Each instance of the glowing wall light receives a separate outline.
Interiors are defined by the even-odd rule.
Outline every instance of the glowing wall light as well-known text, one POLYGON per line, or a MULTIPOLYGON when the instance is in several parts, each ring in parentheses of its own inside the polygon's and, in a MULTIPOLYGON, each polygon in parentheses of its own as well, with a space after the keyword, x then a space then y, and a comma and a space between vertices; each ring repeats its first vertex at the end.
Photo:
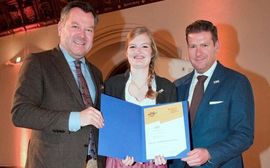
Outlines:
POLYGON ((15 57, 14 57, 7 62, 6 61, 6 65, 17 65, 22 63, 23 61, 23 56, 17 56, 15 57))
POLYGON ((15 160, 16 165, 20 167, 24 167, 26 162, 27 152, 28 144, 31 132, 31 130, 23 128, 18 128, 17 132, 16 130, 16 135, 15 144, 16 148, 15 153, 16 151, 16 158, 15 156, 16 162, 15 160))
POLYGON ((30 130, 26 129, 22 129, 21 136, 20 147, 21 145, 20 150, 21 150, 20 153, 20 166, 24 166, 26 161, 27 153, 28 144, 30 135, 30 130))

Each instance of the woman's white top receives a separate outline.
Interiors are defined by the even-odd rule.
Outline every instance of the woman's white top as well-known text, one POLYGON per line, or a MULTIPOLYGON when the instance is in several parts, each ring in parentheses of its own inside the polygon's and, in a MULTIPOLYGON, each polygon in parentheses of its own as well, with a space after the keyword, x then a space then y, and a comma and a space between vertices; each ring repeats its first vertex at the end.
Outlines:
MULTIPOLYGON (((134 97, 130 94, 128 89, 131 82, 131 79, 132 77, 130 72, 129 78, 126 84, 125 89, 125 100, 132 103, 142 106, 155 105, 156 103, 156 99, 154 99, 146 98, 141 101, 139 101, 134 97)), ((152 88, 155 92, 156 90, 156 85, 155 76, 152 81, 152 88)))

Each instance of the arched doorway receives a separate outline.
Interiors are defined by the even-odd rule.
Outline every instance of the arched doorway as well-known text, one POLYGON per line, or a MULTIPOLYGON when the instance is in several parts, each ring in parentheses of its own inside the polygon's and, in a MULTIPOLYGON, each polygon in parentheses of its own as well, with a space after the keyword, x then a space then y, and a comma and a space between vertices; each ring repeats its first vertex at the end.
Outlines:
MULTIPOLYGON (((127 33, 133 28, 141 25, 133 24, 123 24, 119 25, 112 25, 112 26, 97 30, 94 42, 94 45, 90 53, 87 57, 90 61, 94 64, 102 71, 104 80, 108 79, 109 77, 117 74, 126 72, 129 66, 127 60, 125 56, 125 42, 127 33)), ((170 43, 161 36, 167 33, 163 31, 159 31, 154 33, 153 33, 159 52, 159 56, 157 60, 155 69, 156 73, 167 78, 172 81, 177 78, 189 72, 191 68, 190 64, 186 61, 181 59, 182 55, 181 50, 171 43, 170 43)))
POLYGON ((112 71, 111 71, 107 77, 107 79, 111 77, 112 76, 114 76, 118 74, 125 73, 129 68, 129 64, 127 60, 124 61, 118 65, 114 67, 112 71))

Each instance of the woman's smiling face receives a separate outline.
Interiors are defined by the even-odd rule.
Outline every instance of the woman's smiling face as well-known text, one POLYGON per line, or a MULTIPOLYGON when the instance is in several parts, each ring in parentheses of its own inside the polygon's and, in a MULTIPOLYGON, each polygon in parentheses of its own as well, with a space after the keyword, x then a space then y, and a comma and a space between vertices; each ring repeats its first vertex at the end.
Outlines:
POLYGON ((144 33, 137 36, 133 39, 129 41, 127 48, 126 56, 127 56, 129 62, 131 67, 136 68, 145 68, 149 66, 152 56, 151 40, 150 39, 146 33, 144 33))

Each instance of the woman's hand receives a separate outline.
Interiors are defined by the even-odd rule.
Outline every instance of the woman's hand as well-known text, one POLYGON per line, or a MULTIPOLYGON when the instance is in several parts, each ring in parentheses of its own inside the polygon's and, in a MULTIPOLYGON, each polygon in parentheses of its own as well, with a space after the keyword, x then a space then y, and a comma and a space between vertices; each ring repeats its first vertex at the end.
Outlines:
POLYGON ((129 156, 125 156, 127 157, 123 160, 122 159, 122 164, 126 165, 124 166, 129 166, 133 165, 134 161, 134 158, 129 156))
MULTIPOLYGON (((155 156, 154 163, 156 166, 160 165, 164 165, 168 162, 167 161, 163 156, 157 155, 159 156, 155 156)), ((130 156, 126 156, 126 157, 123 161, 122 159, 122 164, 126 166, 132 166, 134 163, 134 158, 130 156)))
POLYGON ((156 166, 160 165, 164 165, 168 162, 167 161, 163 156, 157 155, 159 156, 155 156, 154 162, 156 166))

